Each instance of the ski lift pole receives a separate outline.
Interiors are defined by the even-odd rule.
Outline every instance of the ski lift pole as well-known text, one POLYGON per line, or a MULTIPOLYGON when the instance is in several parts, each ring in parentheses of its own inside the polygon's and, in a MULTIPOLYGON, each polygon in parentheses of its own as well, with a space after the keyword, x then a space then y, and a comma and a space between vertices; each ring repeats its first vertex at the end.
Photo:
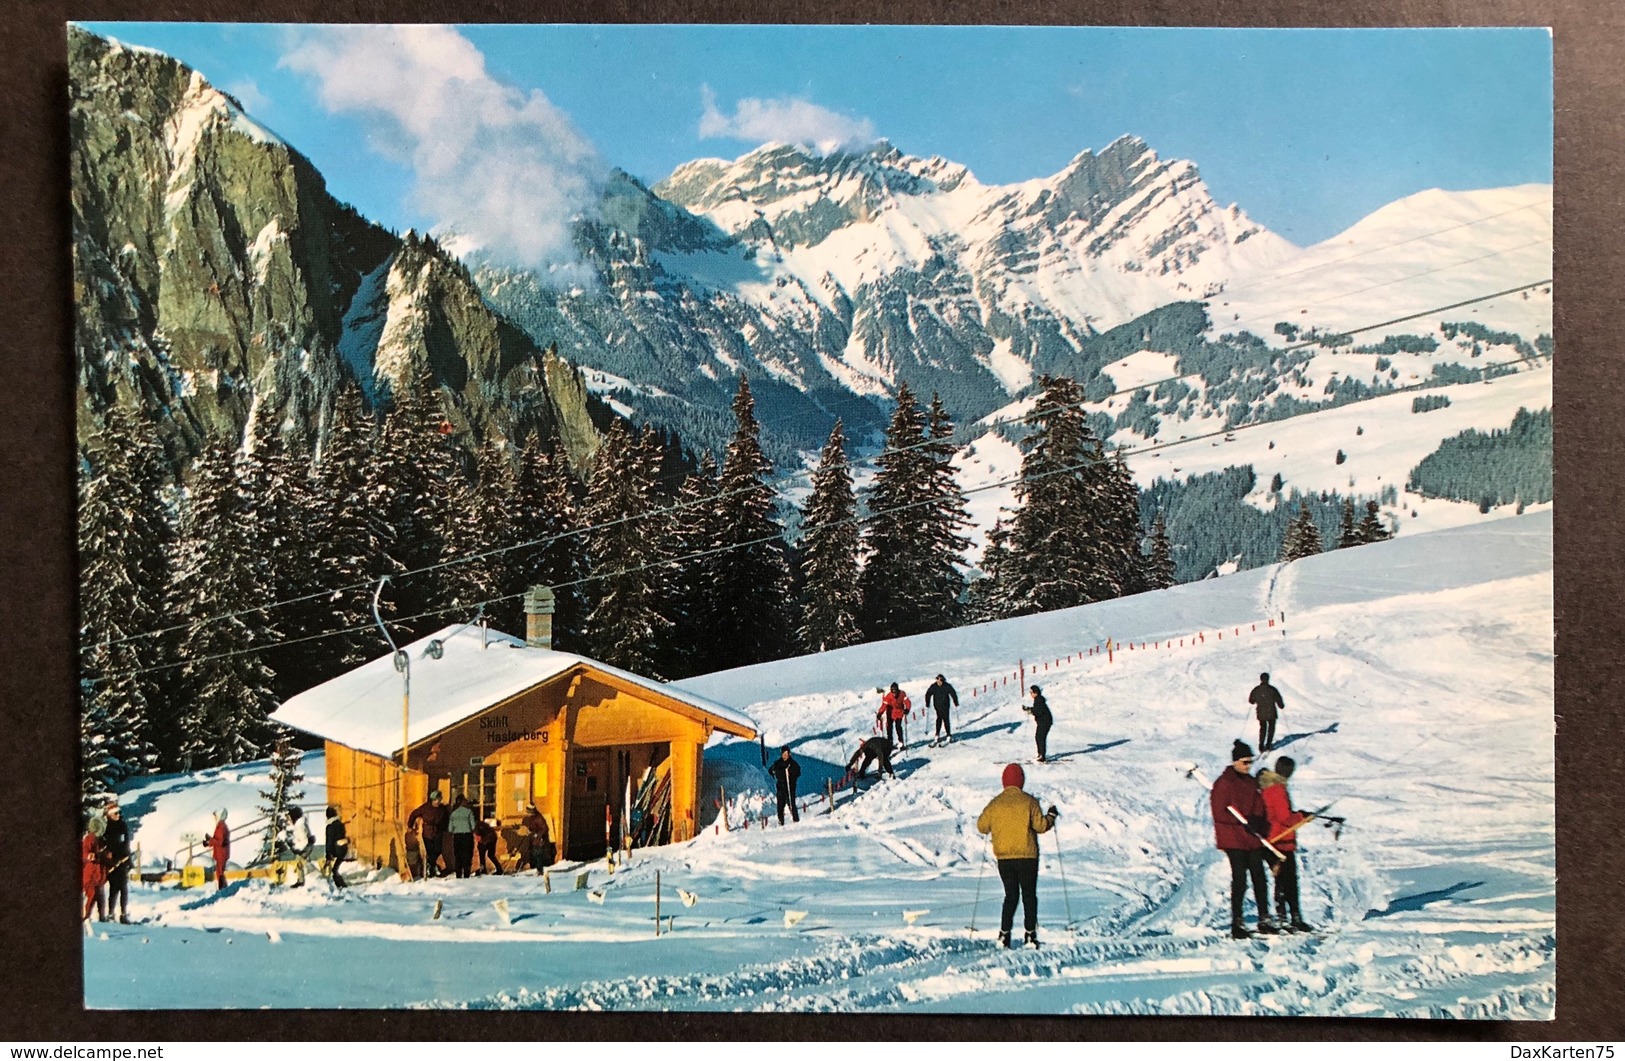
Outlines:
POLYGON ((394 667, 403 677, 402 733, 403 737, 400 768, 397 778, 397 814, 404 814, 404 781, 410 749, 409 728, 410 688, 410 659, 408 654, 397 646, 382 620, 379 609, 379 601, 383 587, 389 580, 389 575, 381 576, 372 601, 373 617, 383 637, 392 650, 394 667))

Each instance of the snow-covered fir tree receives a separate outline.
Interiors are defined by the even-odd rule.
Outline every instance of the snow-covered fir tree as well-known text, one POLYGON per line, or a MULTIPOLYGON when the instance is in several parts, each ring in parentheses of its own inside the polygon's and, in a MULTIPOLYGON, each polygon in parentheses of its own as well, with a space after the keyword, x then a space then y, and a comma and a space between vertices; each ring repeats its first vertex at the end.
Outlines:
POLYGON ((589 611, 585 619, 584 638, 588 653, 599 660, 648 677, 665 678, 658 666, 669 650, 672 626, 662 609, 660 563, 652 563, 645 538, 650 510, 655 506, 653 472, 644 449, 621 420, 615 420, 599 450, 589 484, 584 509, 590 579, 588 586, 589 611))
POLYGON ((1155 520, 1151 537, 1151 548, 1145 564, 1147 589, 1160 589, 1167 588, 1175 584, 1175 565, 1172 546, 1167 534, 1164 517, 1159 513, 1155 520))
POLYGON ((1352 498, 1345 498, 1342 507, 1339 536, 1336 548, 1347 548, 1361 544, 1356 529, 1356 524, 1354 514, 1354 504, 1352 498))
POLYGON ((728 607, 711 575, 717 565, 727 563, 727 555, 711 553, 718 543, 718 475, 715 459, 708 453, 702 455, 699 466, 685 477, 673 503, 671 517, 664 527, 666 538, 663 554, 672 557, 667 582, 672 599, 667 613, 674 623, 675 672, 686 675, 708 671, 714 648, 709 631, 710 619, 728 607))
POLYGON ((297 625, 321 631, 321 638, 301 643, 311 668, 328 678, 389 651, 374 627, 370 604, 379 577, 397 571, 389 556, 394 536, 372 492, 386 481, 372 470, 378 425, 364 409, 360 388, 352 383, 341 389, 325 421, 316 464, 316 476, 310 501, 309 564, 319 570, 330 593, 312 602, 316 615, 297 625))
POLYGON ((179 756, 183 769, 246 761, 261 756, 267 735, 267 717, 276 707, 274 676, 261 655, 276 639, 266 619, 266 607, 271 601, 269 572, 254 531, 254 507, 245 485, 238 453, 228 442, 216 441, 199 458, 183 508, 174 552, 170 613, 183 626, 177 648, 180 665, 176 689, 182 705, 179 756))
POLYGON ((1116 452, 1110 461, 1102 461, 1091 469, 1099 479, 1099 489, 1102 501, 1099 517, 1102 538, 1098 544, 1102 579, 1107 583, 1106 596, 1114 597, 1142 592, 1149 586, 1141 544, 1139 513, 1139 492, 1121 452, 1116 452))
MULTIPOLYGON (((1121 595, 1129 578, 1128 563, 1138 563, 1137 540, 1131 558, 1123 552, 1125 513, 1115 513, 1112 506, 1123 503, 1116 481, 1120 476, 1089 427, 1082 407, 1085 397, 1082 388, 1070 378, 1044 376, 1039 380, 1043 389, 1026 421, 1033 431, 1021 443, 1024 450, 1021 477, 1014 490, 1019 506, 1005 528, 993 568, 999 583, 986 597, 1001 608, 998 618, 1076 606, 1121 595)), ((1137 534, 1137 502, 1132 520, 1137 534)))
POLYGON ((1298 514, 1289 525, 1284 535, 1280 558, 1281 562, 1289 562, 1322 552, 1322 542, 1320 533, 1308 505, 1302 504, 1298 514))
MULTIPOLYGON (((514 553, 513 570, 515 581, 507 592, 521 592, 535 585, 546 585, 555 592, 555 610, 553 629, 555 647, 572 651, 581 647, 585 602, 588 542, 582 533, 581 490, 561 459, 538 439, 532 439, 521 452, 515 487, 515 511, 520 539, 528 544, 514 553)), ((522 621, 512 632, 523 633, 522 621)))
POLYGON ((1358 545, 1387 540, 1393 536, 1381 518, 1379 501, 1367 501, 1365 507, 1365 512, 1355 530, 1358 545))
POLYGON ((293 745, 288 733, 282 731, 276 738, 274 747, 269 758, 269 787, 260 791, 259 811, 268 822, 261 841, 260 858, 267 859, 274 856, 276 842, 286 818, 287 809, 297 805, 305 794, 298 784, 305 778, 301 770, 303 753, 293 745))
POLYGON ((165 621, 162 596, 167 581, 166 524, 154 517, 161 505, 146 449, 157 446, 132 432, 126 416, 110 408, 95 451, 80 454, 78 545, 80 572, 80 640, 81 722, 84 796, 100 795, 125 778, 154 770, 158 764, 157 723, 168 705, 150 668, 166 663, 169 640, 161 635, 165 621))
POLYGON ((862 599, 860 625, 866 640, 878 640, 920 633, 930 628, 921 618, 920 607, 933 596, 933 549, 922 527, 933 470, 933 458, 927 451, 926 418, 907 383, 899 385, 895 407, 886 435, 884 450, 876 460, 877 472, 865 497, 866 516, 862 535, 863 567, 858 580, 862 599))
POLYGON ((963 622, 963 599, 966 583, 961 567, 971 540, 960 532, 970 524, 964 496, 952 464, 956 448, 953 441, 954 426, 939 395, 933 394, 927 414, 927 442, 921 449, 927 460, 923 467, 922 506, 916 510, 920 529, 924 579, 929 588, 918 604, 923 630, 948 629, 963 622))
POLYGON ((862 639, 857 619, 862 599, 857 587, 859 535, 855 517, 857 507, 849 461, 846 454, 842 421, 836 421, 812 478, 812 489, 802 513, 802 620, 797 636, 804 651, 820 652, 858 643, 862 639))
POLYGON ((748 381, 741 375, 733 406, 737 429, 725 453, 718 481, 714 528, 716 554, 709 573, 715 597, 725 605, 708 616, 706 635, 714 650, 706 669, 723 669, 781 658, 791 649, 791 625, 788 610, 791 586, 783 532, 775 513, 775 492, 767 480, 773 468, 761 449, 760 430, 748 381))
POLYGON ((469 546, 456 566, 471 600, 485 602, 483 616, 496 629, 521 635, 525 628, 521 597, 525 590, 520 544, 526 540, 519 511, 518 473, 505 447, 487 440, 476 453, 476 481, 462 494, 467 506, 458 518, 469 546))

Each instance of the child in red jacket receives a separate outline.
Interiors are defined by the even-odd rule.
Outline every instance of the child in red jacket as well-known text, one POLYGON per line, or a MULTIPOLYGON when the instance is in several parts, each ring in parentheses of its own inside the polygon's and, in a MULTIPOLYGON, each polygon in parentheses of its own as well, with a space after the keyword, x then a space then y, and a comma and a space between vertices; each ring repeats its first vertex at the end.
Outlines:
POLYGON ((107 921, 107 914, 103 889, 108 879, 109 860, 102 838, 105 831, 105 824, 102 818, 92 815, 81 841, 82 869, 82 888, 85 899, 82 920, 89 921, 92 909, 96 911, 98 921, 107 921))
POLYGON ((1295 932, 1309 932, 1314 928, 1302 919, 1300 909, 1296 853, 1296 833, 1311 816, 1293 809, 1287 783, 1295 769, 1295 761, 1286 755, 1277 759, 1273 770, 1266 769, 1259 774, 1258 779, 1269 824, 1269 842, 1284 857, 1271 868, 1274 876, 1274 904, 1277 920, 1283 927, 1295 932))

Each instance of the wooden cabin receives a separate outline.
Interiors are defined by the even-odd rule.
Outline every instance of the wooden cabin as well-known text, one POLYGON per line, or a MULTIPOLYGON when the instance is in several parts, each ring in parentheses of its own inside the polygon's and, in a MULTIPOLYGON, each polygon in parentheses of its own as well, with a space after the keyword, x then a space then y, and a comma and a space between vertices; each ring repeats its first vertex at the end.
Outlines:
POLYGON ((399 869, 405 864, 406 818, 436 788, 451 802, 462 793, 480 818, 497 820, 503 864, 527 845, 518 823, 532 803, 545 815, 561 860, 604 858, 607 834, 619 847, 628 818, 628 788, 659 777, 658 793, 669 791, 669 815, 656 835, 675 843, 693 837, 699 824, 703 748, 716 731, 752 740, 758 729, 747 716, 712 701, 580 656, 551 650, 551 593, 533 591, 526 599, 529 635, 526 641, 476 625, 449 627, 287 700, 271 720, 325 739, 328 802, 341 808, 356 859, 399 869))

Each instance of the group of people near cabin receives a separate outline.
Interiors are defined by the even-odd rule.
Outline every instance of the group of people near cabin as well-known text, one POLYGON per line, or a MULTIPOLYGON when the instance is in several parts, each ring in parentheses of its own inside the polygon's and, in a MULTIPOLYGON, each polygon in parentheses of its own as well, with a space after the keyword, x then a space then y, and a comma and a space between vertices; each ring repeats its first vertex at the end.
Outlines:
MULTIPOLYGON (((88 921, 94 911, 98 921, 116 920, 128 925, 129 880, 132 867, 132 847, 129 829, 116 798, 109 798, 99 810, 89 816, 81 841, 81 882, 84 901, 82 919, 88 921)), ((274 850, 277 861, 289 865, 295 880, 291 887, 303 887, 306 881, 306 866, 314 847, 314 837, 302 808, 293 805, 281 813, 274 827, 274 850)), ((212 828, 201 838, 212 866, 216 890, 225 890, 231 849, 231 832, 227 823, 228 809, 223 807, 212 811, 212 828)), ((345 886, 339 867, 349 858, 347 832, 336 806, 327 807, 323 874, 337 889, 345 886)))
MULTIPOLYGON (((410 813, 406 825, 408 836, 408 865, 417 879, 440 877, 471 878, 476 872, 502 875, 504 871, 497 855, 498 823, 493 819, 480 817, 463 794, 455 795, 449 808, 440 790, 432 790, 425 802, 410 813)), ((521 854, 526 865, 540 873, 554 862, 556 850, 551 838, 547 819, 534 804, 528 804, 519 824, 527 840, 521 854)))

